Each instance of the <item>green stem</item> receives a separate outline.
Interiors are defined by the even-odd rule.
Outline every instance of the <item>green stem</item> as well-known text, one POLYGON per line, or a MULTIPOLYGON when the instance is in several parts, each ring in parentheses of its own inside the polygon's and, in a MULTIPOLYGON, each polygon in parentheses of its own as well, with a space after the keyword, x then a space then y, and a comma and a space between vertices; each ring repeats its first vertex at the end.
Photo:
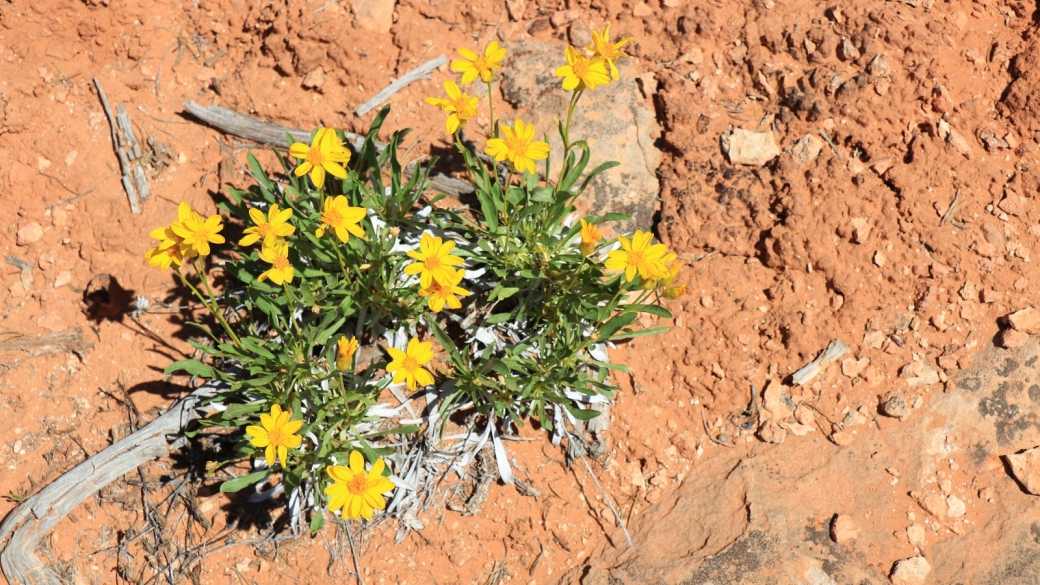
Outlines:
POLYGON ((561 137, 564 142, 564 151, 561 163, 561 167, 558 179, 555 185, 558 187, 562 180, 567 167, 567 162, 572 143, 570 139, 570 130, 573 113, 584 88, 582 88, 572 93, 568 108, 565 126, 564 127, 564 135, 561 137))
POLYGON ((488 81, 486 85, 488 89, 488 98, 490 117, 490 123, 488 135, 492 138, 496 138, 498 137, 496 129, 492 93, 492 89, 493 81, 488 81))
POLYGON ((194 293, 216 319, 235 343, 235 346, 241 349, 242 343, 231 329, 231 327, 224 318, 224 313, 220 311, 216 304, 216 297, 213 293, 213 289, 209 285, 209 280, 206 276, 206 272, 202 268, 200 264, 202 260, 201 256, 197 256, 192 259, 191 264, 205 287, 206 291, 209 296, 209 302, 202 298, 198 288, 192 286, 180 271, 177 272, 181 279, 194 293))
POLYGON ((287 303, 289 311, 289 319, 297 333, 301 342, 303 341, 303 337, 301 329, 295 319, 295 300, 287 281, 283 283, 283 288, 285 291, 287 298, 287 303))

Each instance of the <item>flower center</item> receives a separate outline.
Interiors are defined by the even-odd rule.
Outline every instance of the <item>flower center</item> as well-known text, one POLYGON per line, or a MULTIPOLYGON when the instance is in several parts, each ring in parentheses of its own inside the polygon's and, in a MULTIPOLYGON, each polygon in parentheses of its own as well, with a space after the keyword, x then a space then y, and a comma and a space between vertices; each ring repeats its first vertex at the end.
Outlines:
POLYGON ((346 486, 349 493, 355 496, 362 496, 366 492, 368 483, 366 473, 357 473, 351 481, 347 482, 346 486))
POLYGON ((283 270, 289 267, 290 263, 287 257, 283 256, 276 256, 272 263, 275 268, 279 270, 283 270))
POLYGON ((635 266, 637 267, 645 263, 645 257, 643 252, 637 251, 629 252, 628 261, 629 266, 635 266))
POLYGON ((443 296, 441 297, 449 296, 452 294, 449 286, 441 284, 440 282, 434 281, 432 288, 432 291, 435 296, 443 296))
POLYGON ((410 356, 406 356, 402 363, 402 368, 410 372, 414 372, 420 367, 417 361, 414 357, 410 356))
POLYGON ((583 58, 579 58, 572 66, 575 76, 580 79, 584 79, 588 75, 589 71, 590 64, 590 60, 583 58))
POLYGON ((306 156, 306 160, 313 165, 320 166, 324 164, 325 160, 324 155, 319 148, 310 148, 306 156))
POLYGON ((272 233, 272 224, 268 223, 264 223, 256 226, 256 233, 262 237, 266 237, 268 235, 272 233))
POLYGON ((507 149, 517 157, 523 157, 525 156, 529 145, 527 141, 519 137, 516 137, 507 139, 507 149))
POLYGON ((424 265, 427 270, 432 271, 436 270, 441 268, 442 264, 438 256, 430 256, 424 260, 424 265))
POLYGON ((343 217, 337 208, 330 208, 322 213, 322 223, 331 226, 337 226, 343 223, 343 217))
POLYGON ((269 430, 268 433, 268 437, 270 444, 276 446, 280 446, 283 439, 281 430, 269 430))
POLYGON ((457 99, 452 102, 452 106, 460 120, 466 120, 472 117, 476 114, 476 108, 472 104, 472 99, 466 94, 461 94, 458 99, 457 99))
POLYGON ((208 231, 204 228, 200 228, 193 232, 194 240, 199 241, 208 241, 209 235, 208 231))
POLYGON ((491 66, 489 62, 485 56, 479 56, 473 63, 474 68, 480 72, 489 71, 491 70, 491 66))

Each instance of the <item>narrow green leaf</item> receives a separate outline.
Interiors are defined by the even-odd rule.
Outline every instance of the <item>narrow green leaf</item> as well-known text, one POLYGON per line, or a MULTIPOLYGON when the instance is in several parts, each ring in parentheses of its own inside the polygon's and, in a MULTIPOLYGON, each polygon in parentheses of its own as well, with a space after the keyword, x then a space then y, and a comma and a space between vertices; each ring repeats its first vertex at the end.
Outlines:
POLYGON ((183 371, 191 375, 207 378, 213 378, 215 375, 215 371, 212 367, 194 359, 178 360, 165 368, 164 373, 168 375, 175 372, 183 371))
POLYGON ((222 483, 219 490, 222 493, 234 493, 253 485, 269 476, 274 470, 269 468, 243 476, 237 477, 222 483))

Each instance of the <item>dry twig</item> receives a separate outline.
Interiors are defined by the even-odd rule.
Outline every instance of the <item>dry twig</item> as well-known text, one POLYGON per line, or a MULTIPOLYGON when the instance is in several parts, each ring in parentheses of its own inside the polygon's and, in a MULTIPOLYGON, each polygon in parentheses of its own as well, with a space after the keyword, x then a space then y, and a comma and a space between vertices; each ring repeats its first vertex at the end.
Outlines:
POLYGON ((448 59, 442 55, 421 65, 410 71, 393 82, 355 110, 355 114, 360 117, 377 107, 395 93, 412 83, 421 79, 430 79, 430 73, 442 65, 448 63, 448 59))

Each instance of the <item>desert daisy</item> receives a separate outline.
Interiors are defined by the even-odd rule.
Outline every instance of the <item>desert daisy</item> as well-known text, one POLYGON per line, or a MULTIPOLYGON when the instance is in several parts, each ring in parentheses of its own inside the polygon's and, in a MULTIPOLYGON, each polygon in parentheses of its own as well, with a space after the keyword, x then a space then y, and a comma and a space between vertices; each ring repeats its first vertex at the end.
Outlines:
POLYGON ((609 84, 610 80, 610 75, 604 58, 598 56, 590 57, 568 45, 565 52, 567 64, 559 67, 555 70, 554 75, 563 78, 562 86, 565 91, 581 91, 585 89, 594 90, 597 86, 609 84))
POLYGON ((294 277, 294 268, 291 264, 288 257, 289 247, 288 242, 277 240, 273 245, 263 247, 259 254, 260 259, 271 264, 271 267, 260 275, 257 280, 261 282, 269 278, 275 285, 281 285, 284 283, 291 283, 294 277))
POLYGON ((335 362, 337 370, 342 371, 348 371, 351 369, 352 359, 358 347, 358 341, 355 336, 348 339, 346 336, 340 338, 337 342, 336 358, 335 362))
POLYGON ((253 425, 247 426, 246 433, 250 436, 252 446, 259 448, 264 448, 265 460, 269 466, 273 466, 276 458, 283 468, 286 467, 286 460, 289 447, 296 450, 302 443, 302 438, 295 434, 304 425, 302 420, 291 421, 292 410, 284 411, 276 404, 271 407, 270 414, 264 413, 260 414, 260 426, 253 425))
POLYGON ((426 102, 450 113, 446 122, 446 129, 452 135, 459 129, 465 127, 467 120, 477 115, 478 98, 470 96, 461 90, 454 81, 445 81, 444 86, 448 99, 430 97, 426 97, 426 102))
POLYGON ((595 224, 589 224, 583 218, 580 221, 582 227, 580 233, 581 240, 580 251, 585 256, 592 254, 602 237, 602 233, 595 224))
POLYGON ((337 466, 329 466, 326 471, 334 483, 326 487, 324 491, 330 498, 328 505, 330 511, 341 510, 343 517, 370 519, 376 509, 381 510, 385 508, 384 494, 394 489, 394 484, 387 478, 382 476, 385 466, 382 458, 378 458, 366 472, 364 459, 360 452, 352 451, 349 458, 349 467, 337 466))
POLYGON ((404 267, 405 274, 412 275, 419 274, 421 288, 430 288, 434 279, 444 282, 451 281, 456 271, 453 267, 463 264, 463 259, 450 254, 456 244, 453 240, 443 241, 441 237, 436 237, 424 232, 420 241, 419 249, 407 251, 407 255, 417 261, 404 267))
POLYGON ((433 384, 434 380, 433 375, 421 366, 433 360, 432 342, 419 342, 417 338, 412 338, 407 345, 406 352, 389 346, 387 351, 393 359, 386 367, 386 372, 393 374, 393 383, 399 383, 405 381, 410 390, 415 390, 417 385, 426 386, 433 384))
POLYGON ((322 127, 317 130, 309 147, 305 143, 297 142, 291 145, 289 149, 289 154, 300 161, 294 172, 297 177, 309 174, 310 179, 318 189, 323 188, 326 172, 344 180, 348 176, 344 166, 349 162, 351 156, 350 151, 345 148, 333 129, 322 127))
POLYGON ((173 232, 182 239, 182 244, 191 250, 191 255, 207 256, 210 252, 210 244, 220 244, 225 242, 225 238, 218 233, 222 230, 222 218, 217 214, 204 219, 197 213, 191 210, 187 202, 181 202, 178 209, 179 221, 173 223, 170 227, 173 232))
POLYGON ((584 47, 587 51, 592 52, 596 56, 603 58, 608 66, 611 78, 615 80, 619 79, 619 73, 615 63, 620 57, 629 56, 620 49, 634 38, 632 37, 626 37, 615 43, 610 43, 610 24, 607 24, 602 33, 592 30, 593 43, 584 47))
POLYGON ((661 259, 669 252, 664 244, 652 244, 653 234, 637 230, 631 241, 623 235, 618 238, 623 250, 615 250, 608 253, 608 258, 605 263, 605 267, 610 270, 625 271, 626 281, 632 281, 637 273, 645 280, 658 280, 667 270, 661 259))
POLYGON ((461 83, 465 85, 473 82, 479 76, 483 82, 490 83, 494 78, 494 69, 501 69, 501 63, 508 51, 504 48, 500 47, 497 41, 491 41, 486 47, 483 55, 479 55, 466 48, 457 48, 458 53, 465 59, 452 61, 451 68, 456 71, 462 73, 461 83))
POLYGON ((493 138, 488 140, 485 153, 491 156, 498 162, 508 159, 517 171, 536 173, 535 160, 547 159, 550 149, 548 142, 534 140, 535 130, 534 125, 528 125, 518 118, 513 127, 506 125, 501 128, 503 138, 493 138))
POLYGON ((348 242, 351 234, 362 239, 366 233, 358 223, 368 214, 363 207, 352 207, 345 196, 340 195, 333 198, 326 198, 320 220, 321 226, 315 231, 318 238, 322 237, 327 229, 331 229, 342 242, 348 242))
POLYGON ((429 287, 419 289, 419 295, 428 299, 428 305, 430 309, 436 313, 441 311, 446 303, 452 309, 459 309, 462 305, 457 296, 470 296, 470 292, 458 286, 463 276, 463 270, 456 270, 454 275, 450 280, 444 281, 434 278, 429 287))
POLYGON ((272 204, 267 215, 257 208, 249 208, 249 214, 255 225, 244 230, 245 236, 239 242, 239 246, 248 246, 262 240, 265 247, 273 244, 280 238, 288 237, 295 231, 295 227, 287 222, 293 213, 293 209, 280 209, 277 204, 272 204))

